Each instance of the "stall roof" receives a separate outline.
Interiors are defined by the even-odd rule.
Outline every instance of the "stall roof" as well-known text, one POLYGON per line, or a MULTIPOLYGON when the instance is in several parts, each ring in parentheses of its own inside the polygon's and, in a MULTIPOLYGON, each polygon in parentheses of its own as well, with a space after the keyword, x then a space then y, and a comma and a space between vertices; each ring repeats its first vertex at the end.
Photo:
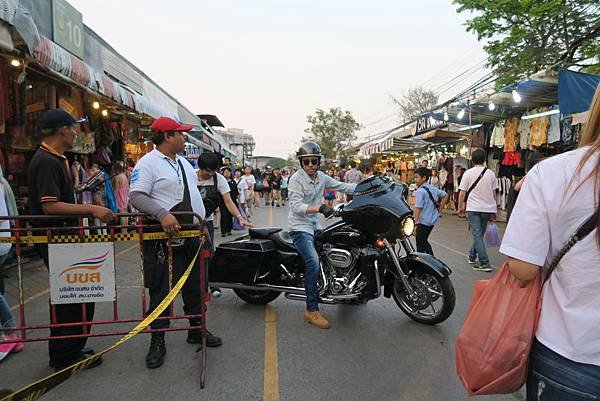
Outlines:
POLYGON ((203 120, 205 120, 208 125, 212 127, 225 127, 224 125, 219 119, 216 115, 204 114, 198 114, 197 117, 203 120))

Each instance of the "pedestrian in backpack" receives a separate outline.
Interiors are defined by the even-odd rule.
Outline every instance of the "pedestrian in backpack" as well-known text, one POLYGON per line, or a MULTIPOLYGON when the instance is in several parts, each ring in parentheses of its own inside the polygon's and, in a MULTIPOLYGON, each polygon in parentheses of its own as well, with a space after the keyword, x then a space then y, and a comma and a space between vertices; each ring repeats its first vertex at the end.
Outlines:
POLYGON ((496 177, 494 173, 485 166, 487 154, 483 149, 475 149, 472 154, 472 159, 474 167, 466 171, 461 179, 459 199, 459 216, 466 216, 468 221, 473 239, 473 243, 469 252, 468 262, 473 265, 473 270, 488 272, 492 270, 483 237, 486 231, 488 222, 496 220, 497 206, 495 195, 498 185, 496 177), (479 258, 479 265, 477 265, 477 258, 479 258))
POLYGON ((429 254, 433 256, 433 251, 428 239, 435 225, 438 224, 441 216, 440 212, 444 207, 448 201, 449 197, 445 192, 429 182, 431 175, 431 170, 424 167, 420 167, 415 170, 414 174, 415 182, 419 187, 415 193, 416 201, 414 215, 416 223, 416 237, 417 251, 429 254))

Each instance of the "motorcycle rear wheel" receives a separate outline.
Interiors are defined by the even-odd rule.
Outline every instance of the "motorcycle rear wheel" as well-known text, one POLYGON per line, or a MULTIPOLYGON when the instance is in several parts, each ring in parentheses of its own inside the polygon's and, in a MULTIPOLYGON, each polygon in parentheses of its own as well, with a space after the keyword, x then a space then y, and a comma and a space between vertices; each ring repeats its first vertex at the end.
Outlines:
POLYGON ((240 298, 246 302, 250 304, 257 305, 265 305, 271 302, 277 298, 282 293, 277 291, 259 291, 239 289, 233 289, 234 293, 240 298))
POLYGON ((408 298, 408 294, 401 280, 395 278, 392 290, 392 295, 398 307, 407 315, 412 319, 418 322, 431 325, 443 322, 450 316, 454 309, 455 305, 455 291, 449 277, 441 278, 433 274, 425 273, 410 277, 409 279, 413 287, 419 295, 418 300, 412 301, 408 298))

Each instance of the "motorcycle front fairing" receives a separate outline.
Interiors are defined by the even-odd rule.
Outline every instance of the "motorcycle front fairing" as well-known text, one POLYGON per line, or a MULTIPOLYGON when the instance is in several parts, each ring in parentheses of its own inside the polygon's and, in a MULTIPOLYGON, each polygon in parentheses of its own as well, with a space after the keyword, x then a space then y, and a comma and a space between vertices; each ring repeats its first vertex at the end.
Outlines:
POLYGON ((401 225, 404 218, 412 214, 412 210, 406 201, 407 190, 405 185, 396 183, 386 178, 378 176, 373 176, 357 185, 352 201, 345 206, 341 214, 342 219, 358 228, 367 234, 384 237, 392 240, 401 235, 401 225))

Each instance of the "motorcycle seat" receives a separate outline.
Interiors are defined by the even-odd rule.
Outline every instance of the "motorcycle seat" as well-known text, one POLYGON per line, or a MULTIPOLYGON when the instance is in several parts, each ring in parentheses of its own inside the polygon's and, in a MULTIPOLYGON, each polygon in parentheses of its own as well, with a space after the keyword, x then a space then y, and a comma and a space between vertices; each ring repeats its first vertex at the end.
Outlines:
POLYGON ((270 227, 264 227, 260 228, 250 228, 249 230, 249 234, 250 238, 257 239, 270 239, 271 235, 279 232, 282 231, 282 228, 270 227))
POLYGON ((280 231, 273 233, 269 238, 276 244, 277 248, 283 251, 292 252, 297 252, 293 242, 288 231, 280 231))

